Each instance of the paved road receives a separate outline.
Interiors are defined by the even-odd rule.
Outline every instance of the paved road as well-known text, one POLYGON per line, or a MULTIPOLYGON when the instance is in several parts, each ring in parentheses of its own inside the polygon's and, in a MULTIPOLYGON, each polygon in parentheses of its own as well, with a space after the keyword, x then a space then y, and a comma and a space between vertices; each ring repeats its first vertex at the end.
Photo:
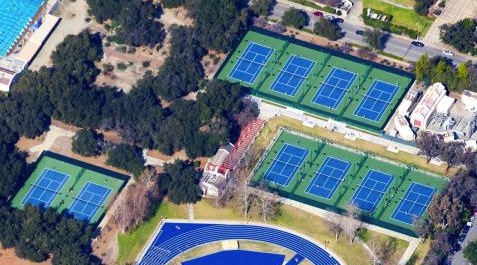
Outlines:
MULTIPOLYGON (((426 53, 431 57, 435 55, 442 55, 442 49, 431 45, 426 44, 423 48, 416 47, 411 45, 411 40, 402 36, 391 34, 386 44, 384 51, 404 58, 410 61, 416 61, 422 54, 426 53)), ((363 30, 367 27, 361 22, 357 22, 356 18, 351 22, 345 17, 345 22, 341 24, 341 26, 345 34, 341 41, 351 42, 362 45, 366 45, 362 36, 356 34, 356 30, 363 30)), ((313 9, 290 2, 280 0, 276 5, 270 17, 275 20, 280 21, 284 12, 293 6, 302 9, 307 12, 310 19, 310 22, 307 28, 312 30, 314 23, 318 20, 313 14, 313 9)), ((454 62, 461 63, 466 61, 471 58, 476 61, 477 58, 456 54, 453 58, 454 62)))
POLYGON ((467 245, 469 242, 477 240, 477 222, 474 220, 472 228, 469 231, 462 245, 462 249, 453 256, 452 263, 454 265, 463 265, 470 264, 463 256, 463 250, 467 245))

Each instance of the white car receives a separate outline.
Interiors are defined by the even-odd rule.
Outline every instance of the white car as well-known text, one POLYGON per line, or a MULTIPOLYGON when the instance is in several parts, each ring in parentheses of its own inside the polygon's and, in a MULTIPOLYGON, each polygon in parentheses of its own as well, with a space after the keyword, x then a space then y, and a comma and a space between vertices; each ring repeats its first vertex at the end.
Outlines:
POLYGON ((446 50, 441 52, 446 56, 451 57, 455 56, 454 55, 454 53, 452 51, 446 50))

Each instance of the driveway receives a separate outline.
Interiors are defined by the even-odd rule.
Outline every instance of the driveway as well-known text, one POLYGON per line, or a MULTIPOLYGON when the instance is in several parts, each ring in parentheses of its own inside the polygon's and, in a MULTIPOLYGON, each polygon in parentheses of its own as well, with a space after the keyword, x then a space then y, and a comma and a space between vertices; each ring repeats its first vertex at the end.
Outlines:
POLYGON ((424 41, 441 47, 443 48, 447 48, 447 46, 441 42, 439 37, 440 31, 439 27, 444 24, 454 23, 465 18, 477 18, 477 0, 449 0, 445 2, 447 3, 441 15, 437 17, 424 38, 424 41))

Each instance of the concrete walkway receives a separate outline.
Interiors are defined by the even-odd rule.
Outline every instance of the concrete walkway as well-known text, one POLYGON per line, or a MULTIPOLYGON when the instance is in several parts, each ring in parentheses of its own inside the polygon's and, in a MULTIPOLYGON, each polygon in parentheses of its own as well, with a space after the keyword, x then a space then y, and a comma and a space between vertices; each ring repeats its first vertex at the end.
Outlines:
POLYGON ((29 149, 29 152, 33 154, 37 153, 38 155, 42 152, 46 150, 50 150, 56 139, 62 137, 73 137, 75 134, 75 132, 70 131, 51 125, 48 131, 44 140, 41 144, 34 146, 29 149))

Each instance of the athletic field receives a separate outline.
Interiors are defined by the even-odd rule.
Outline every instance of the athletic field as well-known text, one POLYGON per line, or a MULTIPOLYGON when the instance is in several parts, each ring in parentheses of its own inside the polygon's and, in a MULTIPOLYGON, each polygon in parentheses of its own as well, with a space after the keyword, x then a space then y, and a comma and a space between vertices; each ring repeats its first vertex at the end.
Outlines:
POLYGON ((281 131, 272 146, 262 157, 254 172, 252 183, 257 184, 263 181, 272 191, 276 191, 282 196, 334 212, 343 213, 349 204, 354 205, 362 214, 365 221, 402 233, 414 235, 412 231, 413 224, 425 214, 432 197, 440 191, 445 184, 447 180, 442 177, 434 175, 360 152, 308 137, 285 131, 281 131))
POLYGON ((374 132, 380 132, 413 82, 413 76, 409 73, 381 65, 284 36, 263 30, 255 29, 248 32, 235 50, 229 56, 217 74, 217 78, 239 83, 252 89, 253 94, 263 98, 280 104, 297 108, 313 114, 342 121, 354 126, 374 132))
POLYGON ((127 177, 105 169, 94 166, 56 154, 48 153, 42 155, 37 162, 36 167, 24 185, 17 194, 12 202, 12 206, 18 208, 23 208, 26 204, 30 204, 42 207, 51 207, 56 209, 59 213, 65 210, 79 220, 83 220, 92 224, 98 222, 105 212, 107 206, 124 185, 127 177))

